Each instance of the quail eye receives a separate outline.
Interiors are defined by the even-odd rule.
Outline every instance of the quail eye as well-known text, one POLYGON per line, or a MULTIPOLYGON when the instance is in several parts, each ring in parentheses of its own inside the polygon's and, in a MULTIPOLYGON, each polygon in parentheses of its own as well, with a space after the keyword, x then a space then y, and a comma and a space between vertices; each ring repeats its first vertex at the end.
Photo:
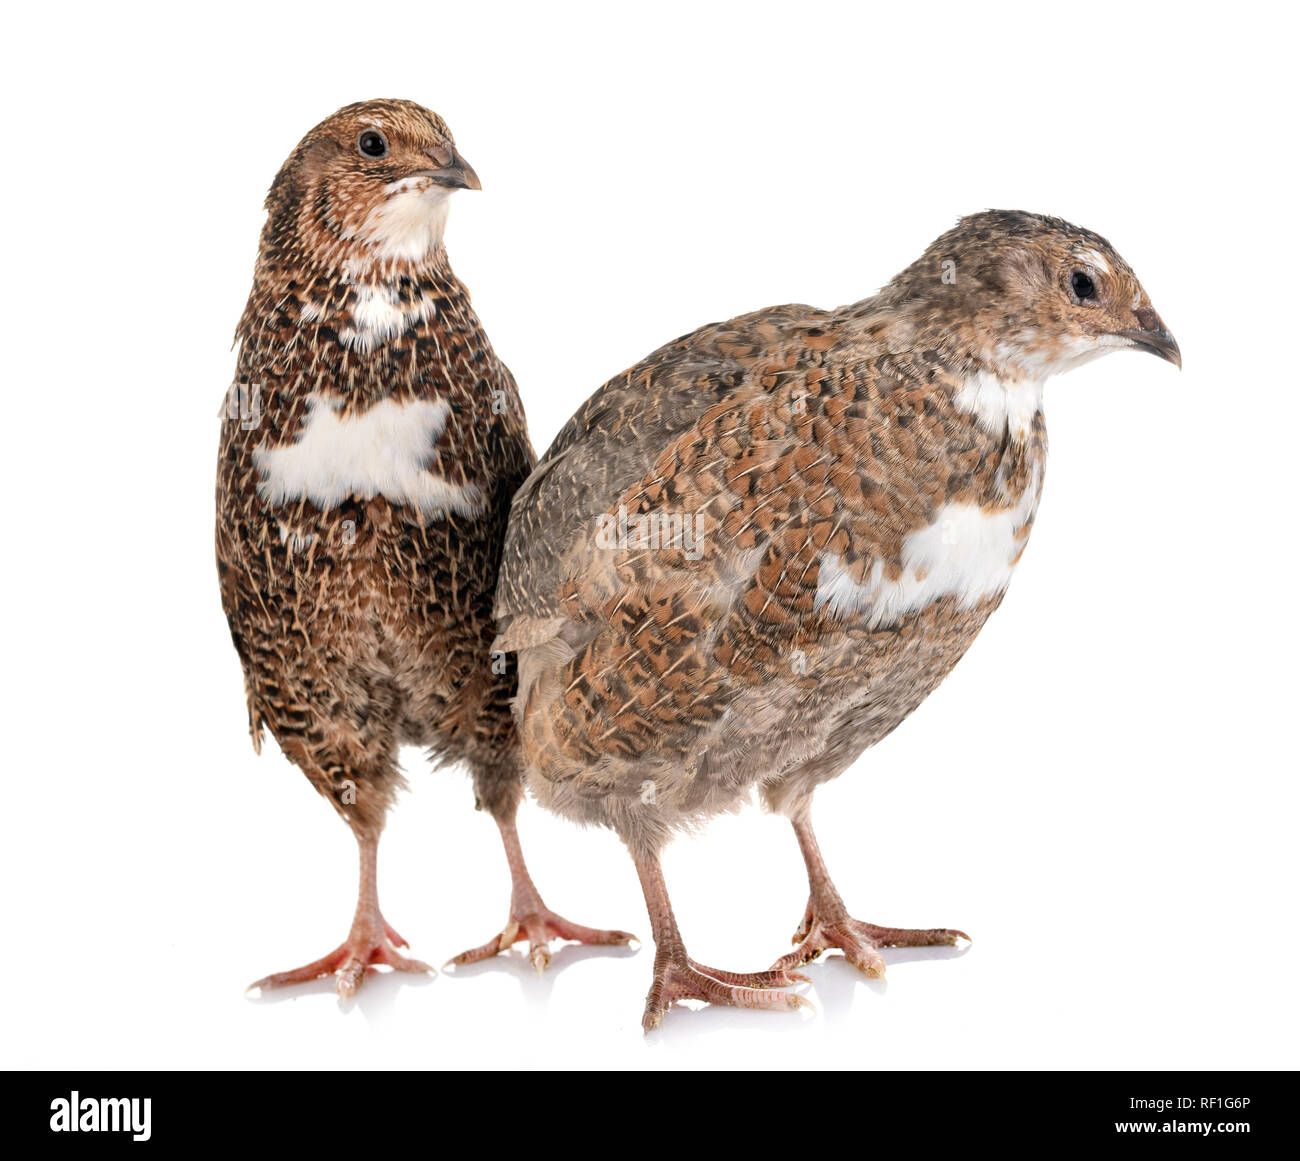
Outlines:
POLYGON ((359 152, 363 155, 370 158, 383 158, 388 152, 389 146, 383 134, 376 129, 365 129, 359 135, 357 145, 359 152))
POLYGON ((1071 274, 1071 288, 1075 296, 1082 301, 1095 297, 1096 289, 1093 280, 1086 272, 1076 271, 1071 274))

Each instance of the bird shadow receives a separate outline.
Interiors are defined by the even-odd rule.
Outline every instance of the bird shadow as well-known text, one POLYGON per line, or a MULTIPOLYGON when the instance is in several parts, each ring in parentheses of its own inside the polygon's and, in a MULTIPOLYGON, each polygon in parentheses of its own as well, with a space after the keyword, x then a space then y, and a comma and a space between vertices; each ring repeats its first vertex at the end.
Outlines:
MULTIPOLYGON (((800 969, 811 978, 814 996, 828 1019, 838 1020, 848 1013, 863 990, 881 997, 888 993, 888 979, 868 977, 841 955, 830 955, 800 969)), ((898 962, 882 952, 887 964, 898 962)))
POLYGON ((529 1007, 543 1007, 548 1003, 557 975, 585 961, 595 959, 626 959, 637 955, 640 950, 639 944, 627 946, 617 945, 590 945, 573 943, 563 945, 554 952, 546 970, 538 972, 525 952, 513 949, 474 964, 443 967, 443 974, 449 979, 469 979, 488 974, 503 974, 516 979, 529 1007))
POLYGON ((299 984, 276 988, 259 990, 246 996, 247 1001, 258 1006, 271 1006, 319 996, 334 998, 340 1012, 345 1014, 357 1009, 368 1019, 383 1017, 393 1010, 399 994, 408 989, 420 989, 431 985, 436 977, 431 974, 384 970, 371 966, 367 970, 362 984, 353 996, 345 999, 338 998, 335 977, 328 976, 299 984))
MULTIPOLYGON (((840 1018, 852 1008, 855 999, 863 989, 878 996, 886 996, 889 986, 889 979, 869 977, 840 954, 831 954, 800 969, 810 976, 816 998, 822 1002, 828 1018, 840 1018)), ((966 955, 972 945, 968 942, 961 946, 936 946, 881 949, 880 953, 888 968, 910 963, 956 959, 966 955)))
MULTIPOLYGON (((777 1030, 799 1032, 811 1027, 819 1016, 834 1021, 842 1019, 852 1008, 857 998, 863 991, 884 997, 888 990, 888 979, 868 977, 840 954, 832 954, 797 969, 809 977, 809 983, 800 985, 798 991, 813 1004, 814 1010, 798 1009, 799 1019, 792 1020, 789 1012, 745 1009, 725 1006, 707 1005, 696 1008, 682 1004, 674 1005, 658 1029, 646 1038, 647 1044, 686 1045, 701 1038, 759 1027, 759 1021, 774 1020, 777 1030)), ((880 953, 889 967, 915 962, 956 959, 968 953, 971 944, 958 947, 950 946, 882 949, 880 953)))
POLYGON ((965 941, 959 946, 946 945, 897 948, 885 948, 880 953, 888 965, 930 961, 936 961, 958 959, 969 953, 973 945, 970 941, 965 941))
POLYGON ((768 1028, 769 1023, 773 1032, 800 1030, 814 1024, 818 1015, 818 1006, 805 985, 800 985, 800 994, 813 1001, 813 1008, 758 1010, 708 1004, 695 1008, 684 1003, 674 1004, 664 1015, 662 1023, 644 1038, 648 1046, 689 1046, 694 1042, 707 1037, 730 1034, 743 1030, 752 1031, 759 1027, 768 1028))

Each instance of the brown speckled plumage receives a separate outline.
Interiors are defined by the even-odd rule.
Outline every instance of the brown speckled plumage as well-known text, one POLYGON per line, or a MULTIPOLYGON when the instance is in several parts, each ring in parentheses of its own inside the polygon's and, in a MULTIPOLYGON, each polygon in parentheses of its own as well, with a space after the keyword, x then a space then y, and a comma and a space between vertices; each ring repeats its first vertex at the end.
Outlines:
POLYGON ((514 502, 498 598, 502 648, 519 651, 521 739, 529 784, 544 804, 579 821, 612 825, 630 846, 642 876, 660 951, 645 1023, 653 1027, 674 997, 771 1006, 798 1000, 762 989, 791 982, 790 968, 834 944, 868 971, 883 970, 876 947, 898 942, 953 942, 959 932, 856 931, 821 866, 807 817, 813 790, 898 725, 950 671, 995 608, 1033 525, 1047 441, 1037 393, 1044 377, 1117 346, 1146 346, 1174 359, 1178 353, 1130 270, 1102 238, 1056 219, 991 211, 963 220, 877 296, 836 311, 784 305, 704 328, 662 348, 601 388, 563 429, 514 502), (793 820, 809 861, 812 900, 800 951, 769 972, 738 976, 700 968, 685 957, 658 870, 657 852, 673 830, 741 804, 753 788, 793 820), (613 523, 647 530, 670 513, 693 519, 694 543, 600 538, 613 523), (968 526, 1005 537, 1003 562, 968 526), (1080 270, 1095 280, 1094 293, 1075 293, 1080 270))
MULTIPOLYGON (((252 292, 238 328, 238 369, 222 428, 217 482, 217 554, 223 603, 244 672, 254 744, 265 728, 347 822, 363 847, 363 891, 385 815, 402 783, 397 758, 399 744, 427 746, 434 761, 469 766, 478 802, 499 821, 509 850, 521 787, 510 701, 514 691, 513 665, 492 655, 492 601, 510 499, 535 462, 514 380, 494 352, 463 286, 449 266, 440 231, 451 189, 479 186, 441 118, 410 102, 370 101, 344 108, 306 135, 271 186, 252 292), (370 130, 383 135, 386 154, 366 157, 358 144, 370 130)), ((354 952, 363 959, 381 921, 376 899, 354 952)), ((359 981, 355 964, 338 968, 344 993, 359 981)))

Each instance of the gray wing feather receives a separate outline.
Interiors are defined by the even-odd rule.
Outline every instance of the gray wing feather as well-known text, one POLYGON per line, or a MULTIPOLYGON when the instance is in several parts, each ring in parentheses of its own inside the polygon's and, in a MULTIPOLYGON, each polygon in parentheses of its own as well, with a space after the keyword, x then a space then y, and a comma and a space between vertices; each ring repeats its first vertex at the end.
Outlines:
POLYGON ((502 634, 496 647, 514 650, 551 637, 560 608, 558 589, 580 569, 588 554, 582 546, 592 537, 598 516, 608 511, 613 501, 647 472, 674 438, 691 428, 705 411, 741 388, 756 358, 769 351, 784 325, 806 326, 825 316, 825 312, 804 305, 772 307, 698 330, 666 345, 599 389, 570 419, 514 498, 497 592, 496 611, 502 634))

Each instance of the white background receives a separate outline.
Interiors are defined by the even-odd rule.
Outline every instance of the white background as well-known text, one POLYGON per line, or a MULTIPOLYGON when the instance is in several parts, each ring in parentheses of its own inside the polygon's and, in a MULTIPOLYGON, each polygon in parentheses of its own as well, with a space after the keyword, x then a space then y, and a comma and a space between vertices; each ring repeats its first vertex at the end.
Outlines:
MULTIPOLYGON (((11 1067, 453 1067, 1272 1068, 1296 1066, 1296 441, 1293 18, 1279 5, 1200 14, 1194 5, 956 5, 924 12, 814 5, 491 6, 393 3, 59 8, 57 17, 11 12, 5 67, 5 701, 1 1063, 11 1067), (976 941, 959 957, 891 954, 888 985, 867 983, 836 956, 812 966, 814 1015, 676 1010, 650 1039, 638 1028, 652 953, 561 952, 543 980, 518 955, 422 985, 380 974, 341 1012, 327 983, 258 1002, 241 993, 250 979, 324 954, 345 935, 354 902, 356 855, 346 828, 272 747, 258 760, 247 742, 240 672, 219 605, 211 543, 217 415, 233 367, 230 342, 250 281, 265 188, 300 135, 341 104, 372 96, 412 97, 442 112, 485 186, 454 200, 448 247, 499 352, 517 374, 538 450, 597 385, 661 343, 706 322, 787 300, 831 306, 870 295, 961 214, 992 206, 1052 212, 1104 233, 1133 266, 1184 349, 1184 373, 1145 355, 1117 354, 1048 386, 1051 463, 1036 533, 1005 603, 947 683, 901 728, 819 796, 815 817, 831 868, 854 913, 875 923, 964 927, 976 941)), ((411 751, 412 784, 381 845, 382 903, 417 955, 438 962, 500 929, 508 888, 496 834, 459 771, 429 774, 411 751)), ((704 963, 754 970, 785 950, 807 890, 789 827, 753 807, 669 848, 665 869, 689 949, 704 963)), ((528 804, 520 825, 538 883, 553 907, 579 921, 649 932, 631 863, 612 834, 580 831, 528 804)))

